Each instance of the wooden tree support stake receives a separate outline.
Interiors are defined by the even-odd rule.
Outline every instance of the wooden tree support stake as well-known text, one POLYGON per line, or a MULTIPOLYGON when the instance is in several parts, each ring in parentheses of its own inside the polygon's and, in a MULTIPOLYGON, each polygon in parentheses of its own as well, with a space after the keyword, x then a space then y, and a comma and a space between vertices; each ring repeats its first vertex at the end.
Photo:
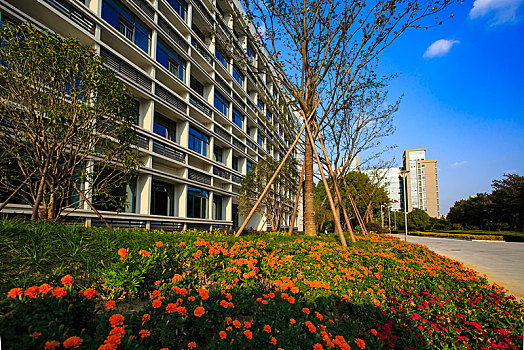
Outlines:
POLYGON ((86 197, 76 186, 76 184, 73 184, 73 186, 75 190, 82 198, 88 205, 91 209, 105 225, 107 228, 111 229, 111 227, 102 216, 98 211, 86 197))
POLYGON ((297 192, 296 200, 295 201, 293 213, 290 225, 288 230, 288 234, 291 235, 292 234, 297 211, 301 192, 302 188, 302 184, 305 171, 305 166, 303 161, 301 172, 299 186, 297 192))

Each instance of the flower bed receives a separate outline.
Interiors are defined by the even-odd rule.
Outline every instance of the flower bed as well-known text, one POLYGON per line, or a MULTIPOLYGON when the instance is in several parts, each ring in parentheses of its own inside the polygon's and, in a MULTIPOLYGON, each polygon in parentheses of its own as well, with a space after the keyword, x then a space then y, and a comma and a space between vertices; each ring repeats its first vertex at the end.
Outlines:
POLYGON ((9 312, 0 320, 0 333, 5 348, 119 348, 294 349, 435 348, 463 349, 522 348, 523 305, 504 293, 503 287, 488 284, 486 280, 457 262, 440 256, 419 245, 406 243, 386 236, 359 237, 357 244, 346 249, 326 240, 269 236, 234 239, 210 236, 158 235, 159 240, 139 249, 131 248, 124 243, 114 248, 113 258, 100 265, 97 284, 83 285, 68 274, 55 285, 44 284, 23 289, 14 288, 8 292, 9 312))

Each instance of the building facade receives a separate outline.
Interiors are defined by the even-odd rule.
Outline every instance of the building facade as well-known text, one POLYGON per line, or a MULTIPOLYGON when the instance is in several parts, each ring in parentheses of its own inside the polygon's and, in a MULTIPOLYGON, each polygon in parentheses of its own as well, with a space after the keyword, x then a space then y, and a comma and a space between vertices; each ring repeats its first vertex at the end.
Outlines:
MULTIPOLYGON (((238 189, 244 176, 255 163, 267 157, 281 158, 287 151, 295 136, 287 121, 296 118, 292 112, 275 103, 285 98, 285 94, 266 72, 268 67, 262 51, 247 34, 251 25, 235 14, 244 12, 237 0, 0 0, 1 21, 30 22, 66 37, 73 37, 97 51, 104 61, 133 92, 137 107, 137 144, 143 165, 136 180, 126 186, 127 207, 124 213, 101 211, 108 222, 115 226, 166 230, 230 228, 239 226, 243 219, 238 210, 238 189)), ((86 204, 71 216, 85 221, 87 225, 102 225, 86 204)), ((255 214, 246 227, 266 229, 264 217, 255 214)), ((27 205, 8 205, 7 213, 22 214, 28 211, 27 205)), ((296 225, 300 229, 303 216, 300 205, 296 225)), ((298 149, 291 155, 299 159, 302 153, 298 149)))

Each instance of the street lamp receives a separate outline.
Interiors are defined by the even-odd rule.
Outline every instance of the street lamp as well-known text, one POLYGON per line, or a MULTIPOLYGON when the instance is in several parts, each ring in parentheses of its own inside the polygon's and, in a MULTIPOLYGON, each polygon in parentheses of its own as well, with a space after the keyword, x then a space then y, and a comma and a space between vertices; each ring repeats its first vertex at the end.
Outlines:
POLYGON ((407 190, 406 177, 408 176, 409 172, 409 170, 402 170, 400 173, 403 179, 404 202, 405 224, 405 241, 407 241, 408 226, 407 215, 407 190))

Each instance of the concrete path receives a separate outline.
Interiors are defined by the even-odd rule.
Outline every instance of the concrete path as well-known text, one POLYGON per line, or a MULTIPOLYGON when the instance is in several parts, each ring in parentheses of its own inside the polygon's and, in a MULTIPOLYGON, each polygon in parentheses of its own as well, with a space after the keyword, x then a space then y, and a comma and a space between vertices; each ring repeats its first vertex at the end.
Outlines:
MULTIPOLYGON (((465 266, 473 269, 486 276, 490 282, 494 282, 508 289, 512 295, 519 299, 524 300, 524 243, 520 243, 495 241, 472 241, 456 239, 429 237, 408 236, 408 242, 416 243, 424 245, 438 254, 463 262, 465 266)), ((400 238, 404 240, 404 235, 393 235, 400 238)))

